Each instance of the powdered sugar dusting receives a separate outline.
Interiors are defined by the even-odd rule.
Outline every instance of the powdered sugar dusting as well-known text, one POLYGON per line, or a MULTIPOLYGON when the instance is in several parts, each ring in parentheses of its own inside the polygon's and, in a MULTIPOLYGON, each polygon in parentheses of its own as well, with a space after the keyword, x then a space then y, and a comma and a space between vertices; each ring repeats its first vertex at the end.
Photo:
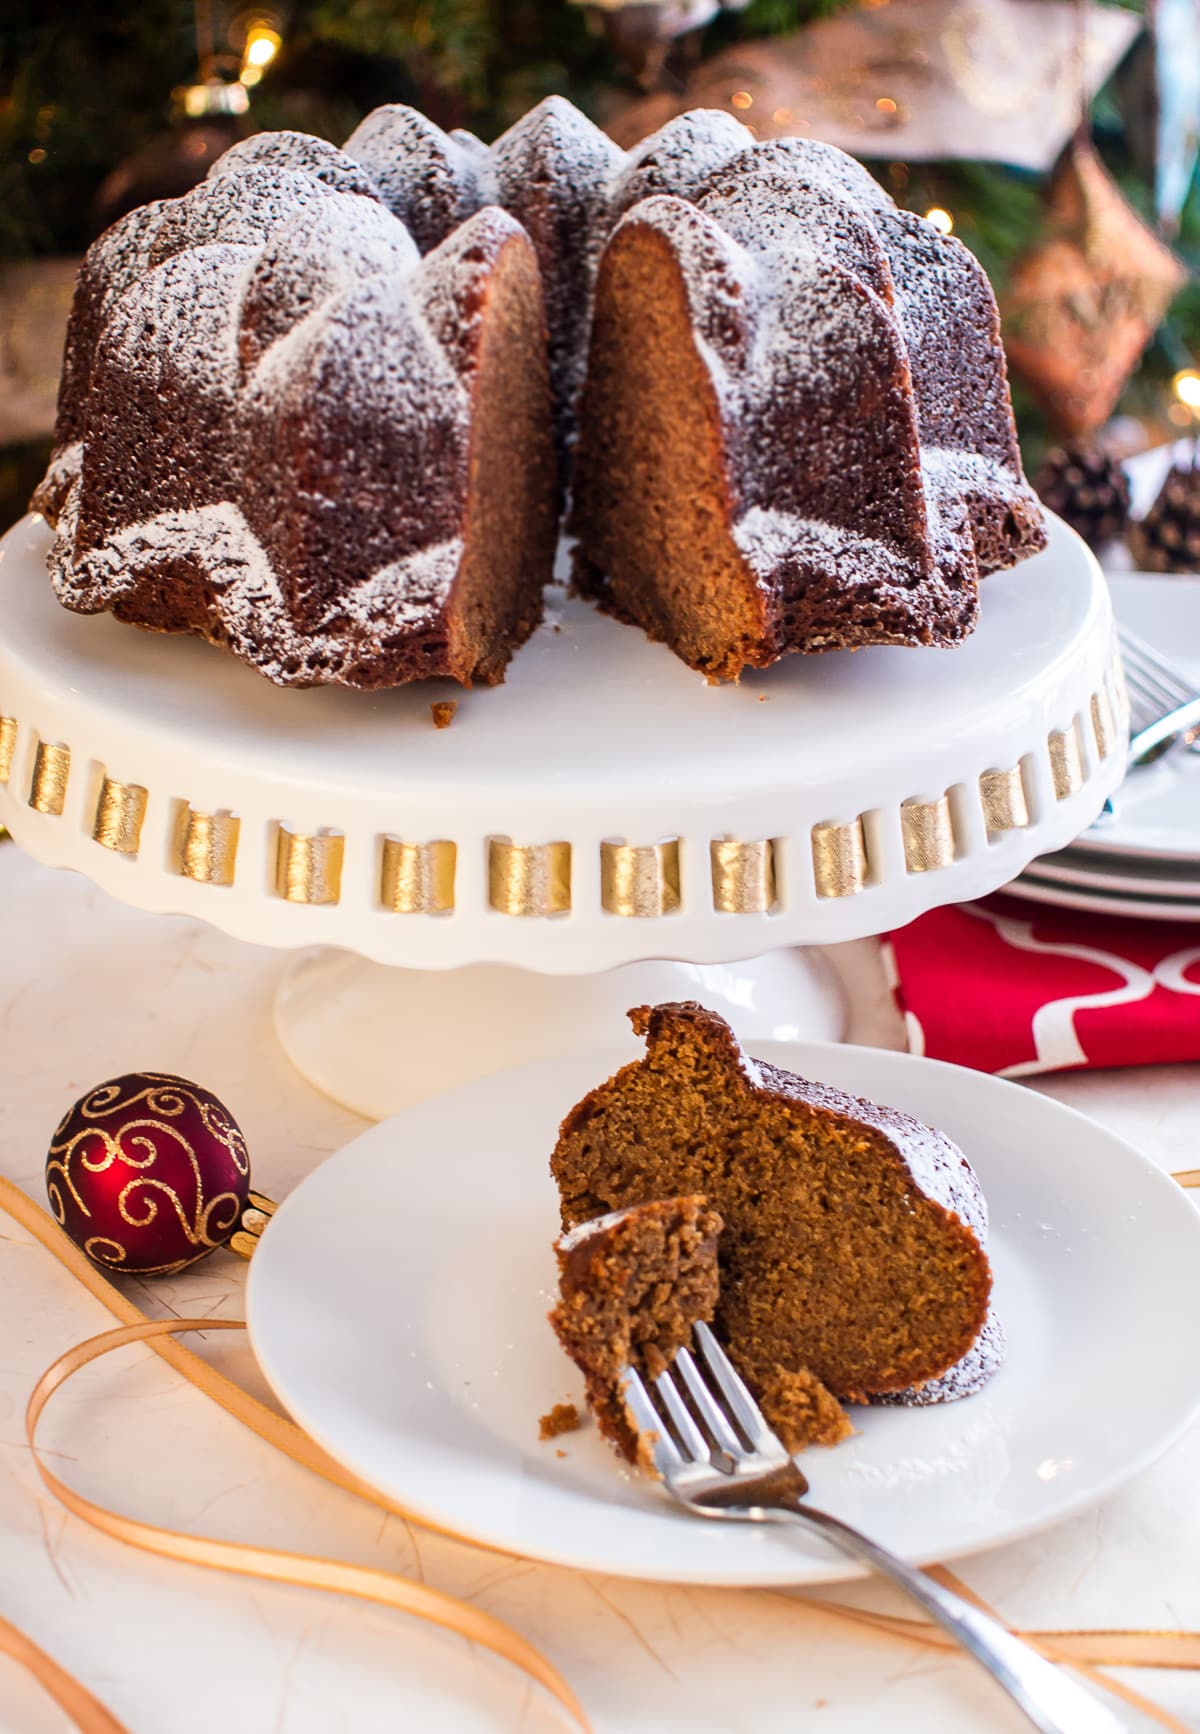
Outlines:
POLYGON ((64 366, 57 455, 37 497, 59 522, 55 582, 70 607, 137 609, 137 584, 153 585, 172 544, 175 592, 185 565, 204 600, 188 629, 207 633, 283 682, 369 678, 369 657, 409 633, 435 635, 461 551, 472 377, 487 286, 501 249, 526 230, 538 257, 548 318, 552 378, 565 479, 586 361, 595 279, 603 247, 628 223, 655 226, 678 258, 701 353, 717 391, 738 507, 733 538, 779 620, 807 608, 807 649, 846 641, 846 611, 856 609, 861 641, 953 642, 974 623, 974 576, 1040 545, 1039 513, 1020 471, 990 287, 966 250, 894 204, 860 165, 834 148, 799 139, 761 144, 727 112, 692 111, 626 154, 561 98, 548 97, 489 148, 468 133, 445 134, 417 111, 392 104, 370 114, 341 149, 299 133, 256 134, 231 149, 192 193, 135 211, 92 246, 80 274, 64 366), (155 445, 159 394, 167 380, 197 457, 185 467, 155 445), (365 568, 344 571, 329 602, 329 534, 357 510, 365 568), (145 429, 146 450, 127 465, 120 420, 145 429), (103 375, 89 412, 93 368, 103 375))
POLYGON ((379 657, 397 631, 425 632, 433 627, 462 560, 462 545, 457 539, 424 549, 377 572, 341 597, 335 629, 299 632, 271 561, 237 506, 227 502, 186 511, 167 511, 109 537, 102 547, 76 561, 67 550, 78 491, 73 492, 61 522, 66 533, 55 542, 50 558, 52 575, 61 600, 78 612, 110 611, 135 598, 146 576, 174 572, 182 548, 204 577, 194 590, 196 608, 184 629, 222 645, 281 685, 312 685, 315 670, 334 681, 379 657))
POLYGON ((300 132, 283 130, 254 134, 231 147, 211 167, 207 178, 214 179, 259 167, 275 167, 299 171, 340 192, 354 193, 372 200, 380 199, 379 189, 359 161, 326 141, 300 132))
POLYGON ((458 142, 417 111, 398 103, 374 109, 348 138, 344 152, 366 168, 391 212, 406 225, 423 253, 437 245, 468 216, 491 200, 492 186, 487 164, 472 144, 458 142))

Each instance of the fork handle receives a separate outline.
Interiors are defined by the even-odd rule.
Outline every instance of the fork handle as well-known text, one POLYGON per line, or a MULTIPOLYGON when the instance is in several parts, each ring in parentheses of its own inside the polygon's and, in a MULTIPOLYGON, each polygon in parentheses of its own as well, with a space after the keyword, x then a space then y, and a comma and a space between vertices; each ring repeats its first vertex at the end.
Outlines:
POLYGON ((984 1665, 1040 1734, 1131 1734, 1128 1726, 1057 1665, 1047 1660, 1001 1623, 840 1520, 805 1503, 802 1498, 782 1494, 773 1505, 818 1532, 842 1552, 869 1564, 904 1590, 973 1657, 984 1665))

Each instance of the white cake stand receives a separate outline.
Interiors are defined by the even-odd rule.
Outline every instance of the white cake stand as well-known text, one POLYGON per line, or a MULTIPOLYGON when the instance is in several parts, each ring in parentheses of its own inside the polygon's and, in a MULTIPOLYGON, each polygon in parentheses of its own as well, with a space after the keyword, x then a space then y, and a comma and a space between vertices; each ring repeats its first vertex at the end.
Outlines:
POLYGON ((233 936, 282 948, 318 948, 291 964, 277 996, 278 1035, 298 1068, 328 1094, 376 1118, 478 1072, 615 1038, 630 1004, 691 994, 725 1011, 748 1040, 837 1035, 841 1011, 816 958, 795 948, 876 934, 934 907, 991 892, 1089 825, 1122 775, 1125 710, 1106 584, 1084 544, 1056 521, 1045 553, 986 582, 980 629, 957 651, 883 649, 790 660, 737 686, 711 687, 641 635, 560 594, 502 688, 464 693, 442 682, 376 695, 281 691, 201 642, 142 634, 107 617, 74 617, 54 601, 44 566, 50 531, 31 516, 0 541, 0 820, 37 859, 83 872, 119 899, 148 910, 201 916, 233 936), (452 726, 435 729, 431 702, 458 699, 452 726))

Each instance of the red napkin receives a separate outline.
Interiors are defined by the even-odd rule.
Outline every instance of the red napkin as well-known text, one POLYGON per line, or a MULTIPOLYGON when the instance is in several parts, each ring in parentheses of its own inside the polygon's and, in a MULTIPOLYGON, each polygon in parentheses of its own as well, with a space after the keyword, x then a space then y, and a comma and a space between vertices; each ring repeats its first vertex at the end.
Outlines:
POLYGON ((1200 1059, 1200 925, 1133 919, 1038 906, 1002 895, 979 902, 936 910, 886 937, 897 1002, 907 1022, 911 1051, 988 1072, 1016 1076, 1073 1068, 1104 1068, 1200 1059))

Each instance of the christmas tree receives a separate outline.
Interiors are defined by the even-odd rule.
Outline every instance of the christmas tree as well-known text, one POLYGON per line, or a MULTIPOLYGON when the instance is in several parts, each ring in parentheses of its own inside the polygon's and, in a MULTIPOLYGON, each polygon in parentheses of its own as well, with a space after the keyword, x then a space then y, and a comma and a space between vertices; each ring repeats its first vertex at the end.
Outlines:
MULTIPOLYGON (((677 0, 675 5, 574 4, 569 0, 306 0, 239 7, 236 0, 151 0, 115 9, 9 0, 0 39, 0 262, 81 253, 98 228, 135 202, 182 191, 233 138, 257 128, 296 127, 340 142, 368 109, 384 101, 412 102, 445 127, 466 125, 489 139, 545 94, 561 92, 618 137, 644 111, 674 112, 697 88, 737 108, 750 93, 703 84, 705 68, 732 65, 753 53, 760 68, 804 51, 809 33, 856 16, 855 0, 725 0, 677 0)), ((1188 273, 1122 393, 1117 409, 1164 435, 1191 421, 1190 401, 1200 397, 1200 200, 1191 171, 1195 140, 1163 134, 1165 57, 1146 34, 1094 98, 1090 123, 1104 168, 1124 202, 1153 226, 1161 220, 1163 137, 1187 192, 1172 224, 1171 246, 1188 273)), ((953 154, 929 159, 901 154, 886 125, 903 119, 895 99, 873 93, 866 73, 856 100, 882 130, 863 158, 899 203, 951 226, 988 269, 1002 304, 1048 224, 1045 170, 953 154)), ((1000 126, 1025 124, 1016 107, 1009 123, 994 99, 1005 73, 965 38, 964 89, 984 117, 993 108, 1000 126)), ((1015 399, 1028 460, 1035 464, 1056 432, 1045 398, 1017 376, 1015 399)), ((42 459, 40 450, 0 456, 10 492, 18 493, 42 459)), ((1002 0, 1032 12, 1057 0, 1002 0)))

